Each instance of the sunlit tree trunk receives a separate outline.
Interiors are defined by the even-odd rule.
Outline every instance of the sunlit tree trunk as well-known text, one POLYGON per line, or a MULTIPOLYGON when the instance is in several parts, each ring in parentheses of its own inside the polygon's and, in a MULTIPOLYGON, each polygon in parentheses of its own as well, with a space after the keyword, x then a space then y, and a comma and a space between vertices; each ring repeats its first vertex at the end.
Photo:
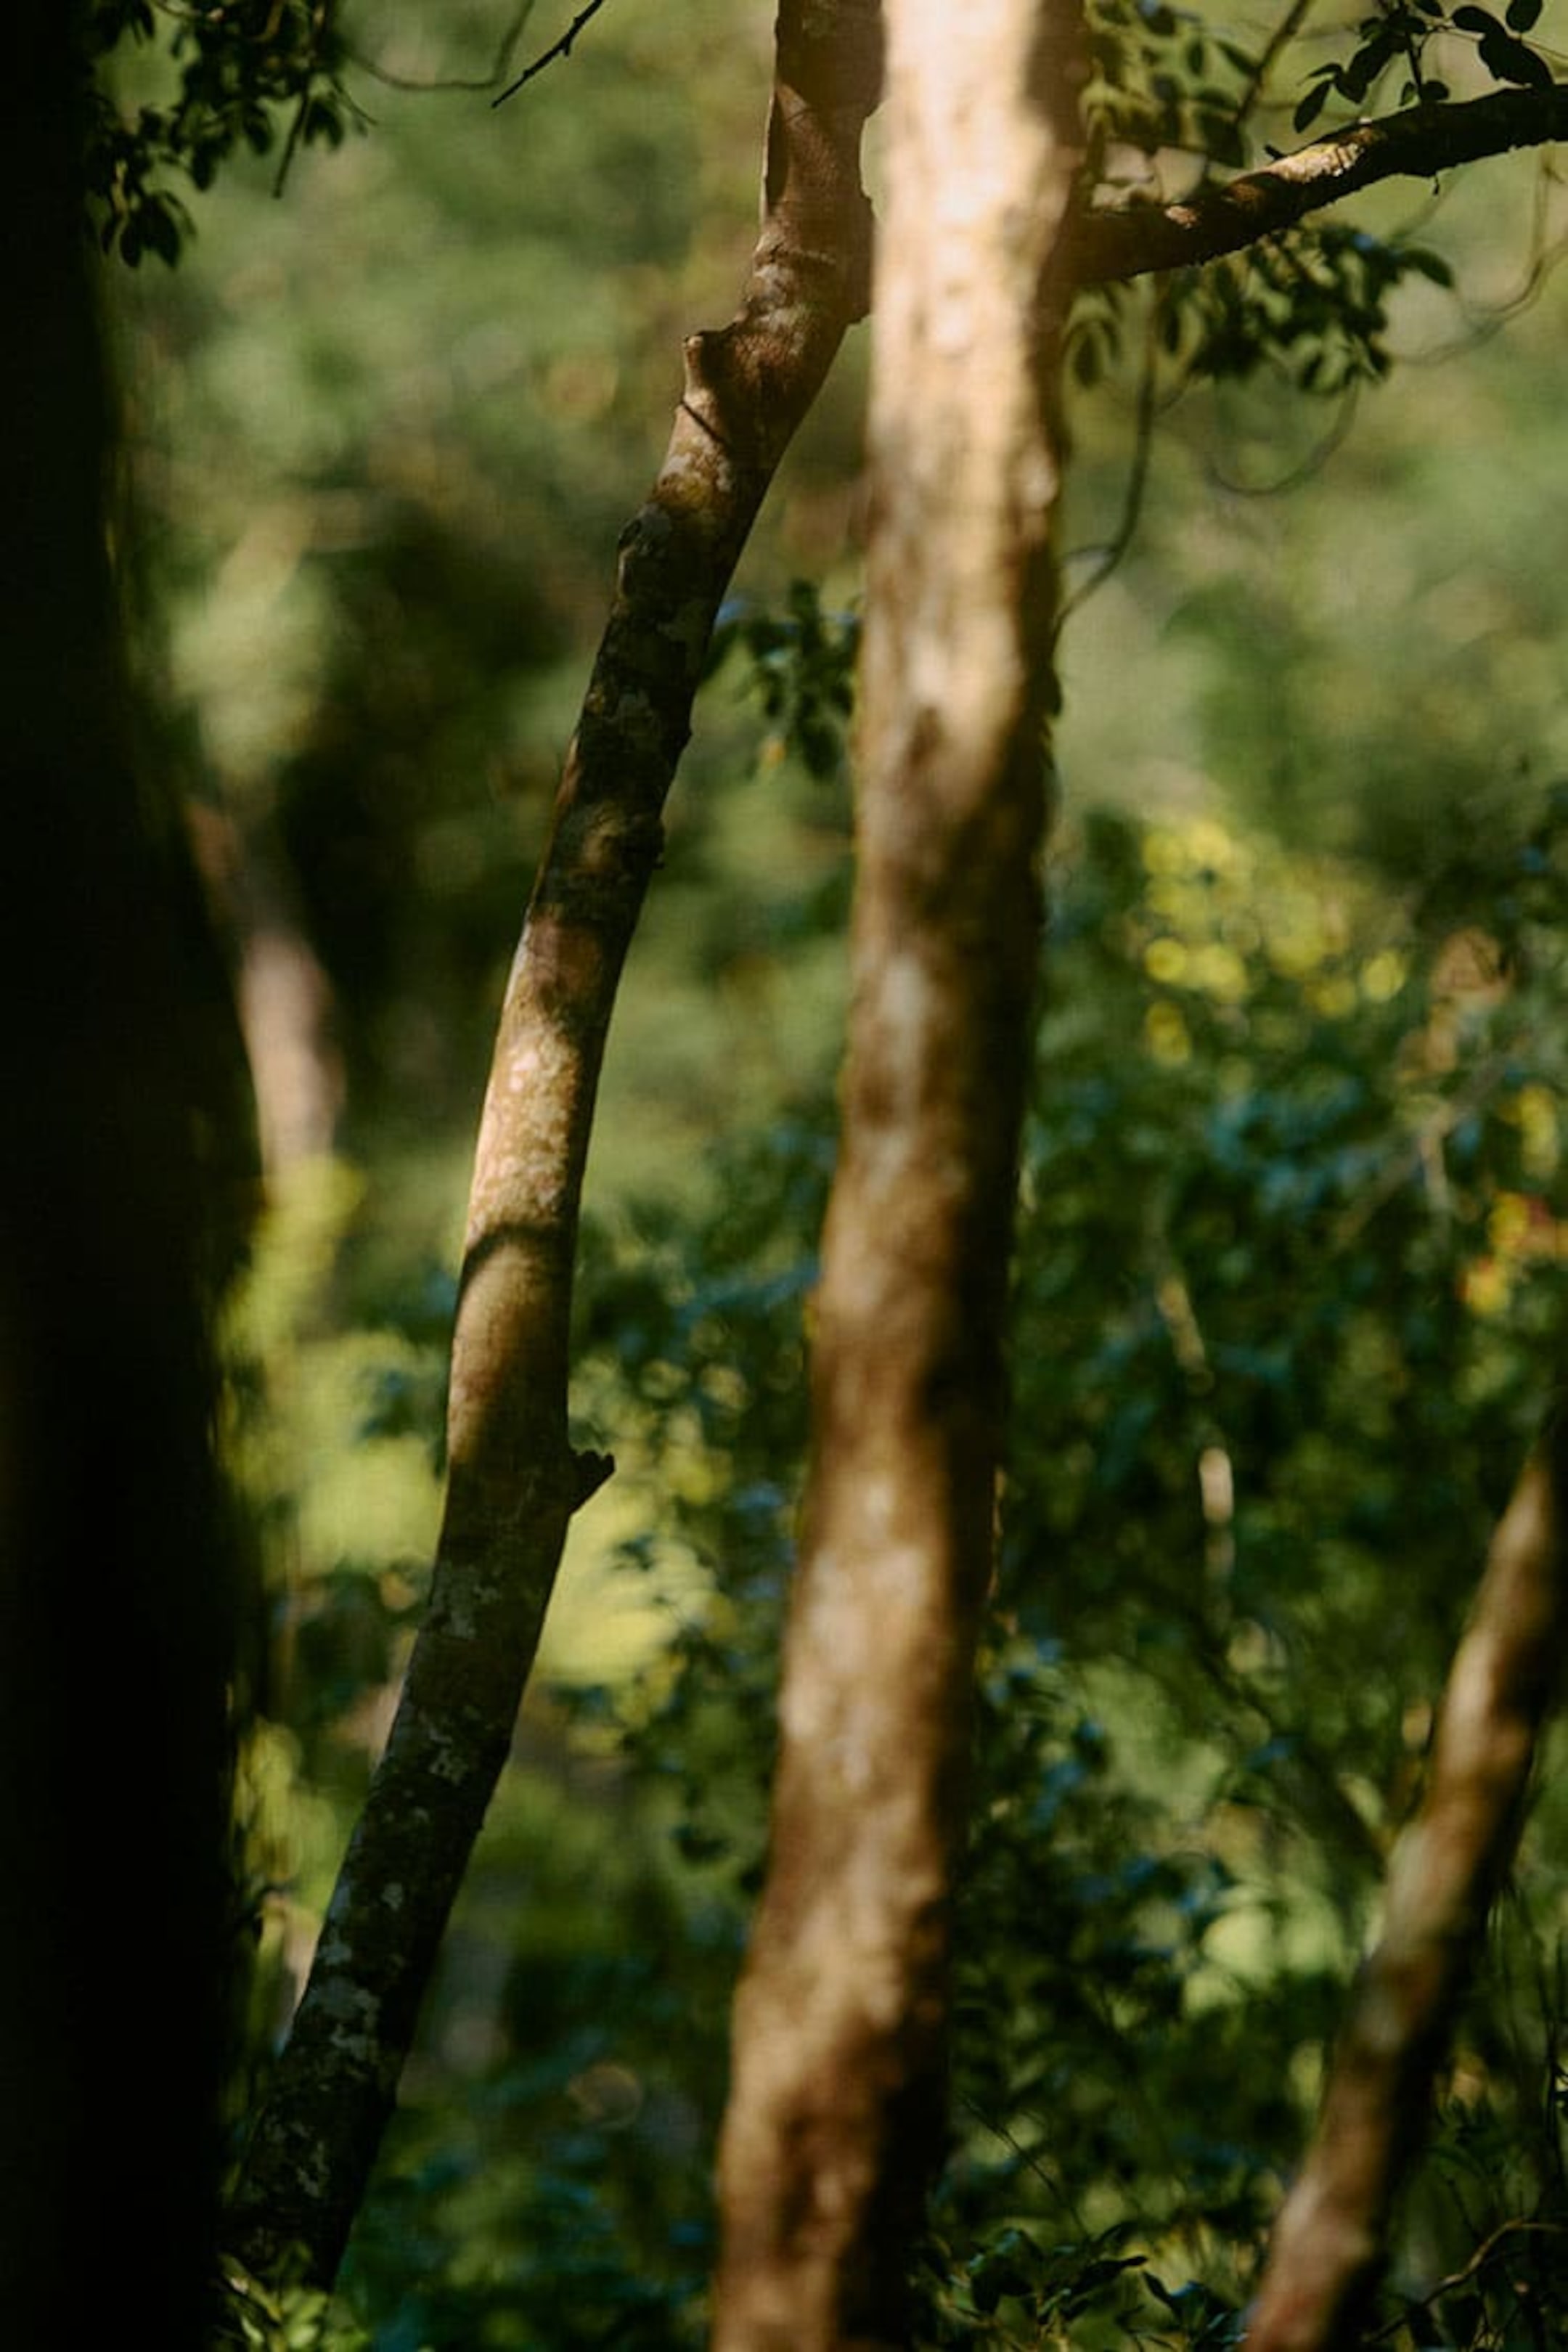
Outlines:
POLYGON ((661 846, 661 808, 685 741, 718 607, 779 459, 868 296, 869 214, 858 173, 861 127, 879 89, 880 47, 876 0, 784 0, 779 14, 760 237, 736 318, 686 342, 684 391, 658 479, 621 537, 616 593, 557 799, 554 823, 506 992, 476 1156, 452 1360, 447 1500, 431 1596, 388 1745, 340 1874, 300 2009, 250 2144, 235 2213, 237 2250, 259 2266, 297 2242, 318 2277, 332 2274, 364 2189, 448 1914, 507 1751, 573 1512, 609 1471, 607 1461, 574 1455, 567 1438, 567 1349, 577 1216, 601 1057, 624 958, 661 846))
POLYGON ((1359 2325, 1383 2262, 1391 2205, 1428 2122, 1433 2080, 1495 1895, 1510 1864, 1540 1733, 1561 1681, 1568 1596, 1568 1424, 1560 1413, 1525 1469, 1493 1539, 1471 1620, 1456 1654, 1438 1720, 1424 1801, 1392 1858, 1380 1935, 1351 1997, 1307 2159, 1280 2214, 1247 2338, 1250 2352, 1329 2352, 1359 2340, 1359 2325))
POLYGON ((771 1862, 735 2021, 733 2084, 721 2155, 722 2249, 714 2341, 722 2352, 811 2352, 907 2343, 910 2247, 942 2131, 950 1892, 963 1823, 974 1645, 992 1563, 994 1486, 1004 1415, 1003 1328, 1018 1137, 1037 973, 1054 585, 1050 540, 1061 459, 1054 398, 1063 296, 1058 260, 1078 163, 1079 18, 1070 0, 889 0, 886 193, 878 248, 871 428, 872 518, 863 684, 854 992, 840 1160, 827 1224, 813 1349, 814 1451, 785 1664, 771 1862))

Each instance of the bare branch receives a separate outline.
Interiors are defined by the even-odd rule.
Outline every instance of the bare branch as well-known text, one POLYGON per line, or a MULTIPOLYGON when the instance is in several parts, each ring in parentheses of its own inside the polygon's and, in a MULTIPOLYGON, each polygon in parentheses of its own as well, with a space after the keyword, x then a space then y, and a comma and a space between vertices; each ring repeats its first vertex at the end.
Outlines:
POLYGON ((1079 284, 1095 284, 1190 266, 1237 251, 1376 183, 1401 176, 1430 181, 1449 169, 1521 148, 1548 144, 1568 136, 1568 84, 1544 89, 1500 89, 1479 99, 1413 108, 1330 134, 1222 185, 1205 185, 1185 200, 1167 205, 1134 205, 1080 215, 1075 244, 1075 270, 1079 284))
POLYGON ((1314 0, 1291 0, 1283 16, 1271 31, 1240 95, 1232 119, 1238 132, 1242 131, 1264 91, 1276 62, 1300 34, 1314 0))
POLYGON ((348 51, 359 68, 387 87, 410 93, 457 92, 478 93, 493 89, 510 70, 514 52, 536 5, 536 0, 515 0, 513 13, 498 41, 490 68, 482 76, 458 76, 421 79, 404 76, 356 50, 348 51))
POLYGON ((1324 2352, 1352 2342, 1382 2261, 1391 2203, 1426 2124, 1432 2080, 1493 1898, 1511 1859, 1539 1737, 1555 1692, 1568 1612, 1568 1423, 1560 1413, 1524 1470, 1493 1538, 1471 1621, 1454 1658, 1436 1732, 1426 1795, 1391 1862, 1382 1934, 1363 1971, 1330 2070, 1321 2112, 1302 2171, 1281 2212, 1247 2340, 1248 2352, 1324 2352))
POLYGON ((1108 541, 1068 551, 1063 568, 1069 572, 1075 563, 1085 563, 1090 568, 1060 600, 1057 619, 1057 637, 1073 614, 1115 574, 1132 545, 1142 511, 1152 450, 1158 383, 1158 341, 1163 288, 1150 304, 1134 411, 1134 443, 1124 491, 1121 512, 1108 541))
POLYGON ((569 56, 576 38, 605 4, 605 0, 585 0, 585 4, 580 10, 565 32, 525 68, 523 72, 492 100, 492 108, 500 106, 557 59, 569 56))

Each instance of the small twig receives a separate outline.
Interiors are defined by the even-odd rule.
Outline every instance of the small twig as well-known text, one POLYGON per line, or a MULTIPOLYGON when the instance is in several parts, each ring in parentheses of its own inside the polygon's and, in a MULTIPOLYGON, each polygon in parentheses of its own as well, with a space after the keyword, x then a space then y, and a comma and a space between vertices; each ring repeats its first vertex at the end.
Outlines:
POLYGON ((564 34, 531 63, 519 77, 492 100, 492 107, 497 107, 516 93, 556 59, 569 55, 579 34, 604 5, 604 0, 587 0, 564 34))
POLYGON ((312 97, 308 73, 306 83, 300 92, 272 187, 273 199, 280 199, 284 194, 288 177, 300 141, 312 97))
POLYGON ((437 77, 427 79, 401 75, 354 51, 350 51, 357 67, 388 88, 409 92, 482 92, 493 89, 510 70, 516 47, 534 11, 536 0, 518 0, 513 14, 498 44, 493 63, 483 76, 437 77))
POLYGON ((1268 37, 1237 102, 1232 122, 1238 135, 1242 132, 1253 110, 1261 96, 1272 68, 1285 48, 1298 36, 1314 0, 1293 0, 1286 14, 1268 37))
MULTIPOLYGON (((319 0, 310 16, 310 41, 298 100, 271 191, 275 199, 282 197, 289 174, 313 99, 312 83, 322 49, 324 37, 330 18, 333 0, 319 0)), ((271 19, 274 27, 281 16, 281 0, 271 19)))
POLYGON ((1411 31, 1408 16, 1397 7, 1397 0, 1378 0, 1385 16, 1396 17, 1402 52, 1409 69, 1417 105, 1426 106, 1430 103, 1422 61, 1421 51, 1424 41, 1419 44, 1411 31))
POLYGON ((1430 1156, 1463 1121, 1487 1104, 1494 1091, 1506 1080, 1512 1058, 1513 1046, 1506 1041, 1503 1048, 1485 1058, 1462 1087, 1422 1121, 1412 1141, 1395 1151, 1357 1200, 1349 1203, 1331 1232, 1327 1244, 1329 1255, 1336 1256, 1351 1245, 1382 1208, 1411 1180, 1429 1165, 1430 1156))
POLYGON ((1370 2342, 1383 2342, 1406 2327, 1411 2309, 1427 2310, 1448 2294, 1470 2282, 1488 2263, 1500 2243, 1513 2235, 1524 2233, 1563 2234, 1563 2225, 1517 2217, 1505 2221, 1491 2231, 1460 2268, 1436 2283, 1425 2295, 1408 2299, 1402 2313, 1371 2332, 1370 2342))
POLYGON ((1066 561, 1090 559, 1093 567, 1080 583, 1062 599, 1057 623, 1058 634, 1068 619, 1114 574, 1131 546, 1142 514, 1151 459, 1158 377, 1158 331, 1163 299, 1163 288, 1150 306, 1136 403, 1134 445, 1120 519, 1109 541, 1074 551, 1066 561))
MULTIPOLYGON (((1252 483, 1230 476, 1213 459, 1206 469, 1214 486, 1235 498, 1267 499, 1287 495, 1314 478, 1346 439, 1355 417, 1360 394, 1360 379, 1352 378, 1339 390, 1337 412, 1329 426, 1314 442, 1304 457, 1272 479, 1252 483)), ((1283 381, 1290 382, 1285 371, 1276 364, 1273 373, 1283 381)))

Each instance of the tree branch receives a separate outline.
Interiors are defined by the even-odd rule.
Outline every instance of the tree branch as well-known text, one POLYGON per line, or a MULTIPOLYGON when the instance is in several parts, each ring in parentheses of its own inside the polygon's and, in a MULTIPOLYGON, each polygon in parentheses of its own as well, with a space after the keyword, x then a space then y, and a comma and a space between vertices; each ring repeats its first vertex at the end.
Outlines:
POLYGON ((605 0, 585 0, 565 32, 533 61, 491 101, 492 108, 498 107, 518 92, 556 59, 569 57, 577 37, 605 4, 605 0))
POLYGON ((1221 185, 1205 185, 1180 203, 1086 212, 1080 218, 1075 238, 1075 271, 1079 285, 1098 284, 1193 266, 1240 250, 1298 222, 1310 214, 1389 178, 1433 179, 1447 170, 1519 149, 1551 143, 1568 136, 1568 83, 1546 89, 1500 89, 1478 99, 1428 105, 1350 126, 1221 185))
POLYGON ((1358 2340, 1358 2324, 1380 2266, 1391 2203, 1425 2126, 1432 2083, 1493 1898, 1511 1859, 1539 1737, 1556 1690, 1568 1610, 1568 1421, 1560 1413, 1525 1469, 1493 1538, 1470 1624, 1456 1654, 1438 1723, 1426 1795, 1390 1865, 1383 1932, 1362 1973, 1331 2063, 1318 2125, 1302 2171, 1281 2211, 1247 2338, 1247 2352, 1321 2352, 1358 2340))
POLYGON ((568 1331, 579 1201, 602 1053, 624 958, 661 846, 661 808, 684 745, 716 613, 778 460, 868 297, 870 213, 858 173, 860 128, 879 92, 879 56, 876 0, 784 0, 779 15, 767 200, 749 280, 732 322, 685 344, 685 386, 658 479, 622 535, 616 594, 557 798, 554 822, 506 992, 476 1155, 452 1357, 447 1491, 429 1603, 392 1732, 341 1872, 292 2033, 254 2132, 236 2202, 237 2253, 262 2272, 289 2245, 303 2246, 313 2277, 331 2279, 363 2195, 451 1906, 508 1748, 573 1511, 608 1471, 608 1457, 574 1455, 567 1439, 568 1331))

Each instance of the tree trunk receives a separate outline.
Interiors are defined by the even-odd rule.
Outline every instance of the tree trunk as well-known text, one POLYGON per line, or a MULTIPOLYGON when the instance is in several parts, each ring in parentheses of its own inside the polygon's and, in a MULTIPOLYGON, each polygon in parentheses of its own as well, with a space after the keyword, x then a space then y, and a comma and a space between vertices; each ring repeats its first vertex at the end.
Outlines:
POLYGON ((1329 2073, 1320 2119, 1303 2168, 1280 2213, 1247 2338, 1248 2352, 1328 2352, 1358 2340, 1360 2320, 1382 2264, 1391 2204, 1427 2123, 1433 2079, 1494 1897, 1510 1864, 1540 1734, 1560 1680, 1568 1604, 1568 1423, 1560 1413, 1526 1468, 1494 1536, 1472 1619, 1455 1656, 1434 1742, 1428 1783, 1417 1817, 1401 1838, 1390 1867, 1382 1932, 1356 1986, 1329 2073))
POLYGON ((239 1052, 215 953, 203 973, 197 896, 166 800, 132 768, 129 710, 107 550, 108 421, 84 229, 72 11, 53 0, 25 0, 7 20, 8 54, 20 77, 6 152, 20 192, 0 226, 8 324, 0 454, 0 677, 5 856, 0 864, 0 1003, 5 1006, 5 1137, 0 1148, 0 2263, 5 2340, 18 2347, 110 2340, 129 2323, 169 2352, 198 2352, 209 2340, 220 2143, 224 1969, 235 1936, 225 1870, 232 1591, 208 1439, 215 1396, 204 1311, 217 1268, 216 1186, 197 1139, 223 1144, 209 1045, 239 1052))
POLYGON ((1079 19, 1071 0, 889 0, 888 196, 879 247, 871 425, 872 527, 864 659, 855 985, 840 1162, 827 1222, 813 1363, 814 1452, 785 1662, 771 1863, 736 2013, 733 2082, 720 2166, 723 2235, 714 2342, 720 2352, 816 2352, 908 2343, 910 2251, 942 2131, 950 1895, 963 1814, 973 1652, 992 1563, 994 1484, 1004 1416, 1003 1330, 1019 1131, 1037 973, 1054 585, 1050 542, 1062 448, 1054 396, 1065 293, 1058 263, 1078 163, 1079 19))
POLYGON ((661 844, 661 808, 681 751, 719 604, 777 462, 868 295, 869 211, 858 180, 859 133, 880 85, 879 27, 875 0, 785 0, 779 16, 761 234, 739 311, 728 328, 687 341, 684 391, 658 480, 622 536, 616 593, 558 796, 555 819, 506 993, 476 1157, 452 1361, 448 1489, 430 1604, 387 1748, 342 1867, 292 2034, 253 2136, 237 2204, 237 2251, 261 2268, 296 2242, 318 2278, 331 2276, 366 2184, 446 1921, 508 1748, 572 1514, 612 1465, 572 1455, 567 1438, 567 1339, 579 1200, 602 1051, 622 963, 661 844))

